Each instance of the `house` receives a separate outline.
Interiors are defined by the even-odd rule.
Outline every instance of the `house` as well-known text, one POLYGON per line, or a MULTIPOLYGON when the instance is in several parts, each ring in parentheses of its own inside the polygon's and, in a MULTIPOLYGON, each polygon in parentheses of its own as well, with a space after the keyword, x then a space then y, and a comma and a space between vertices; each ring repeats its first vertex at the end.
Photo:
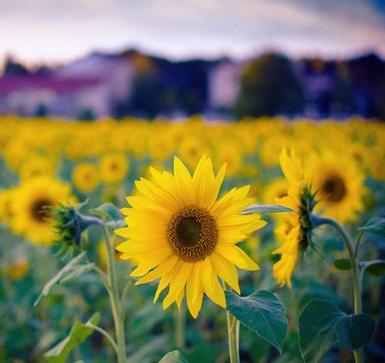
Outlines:
POLYGON ((0 114, 15 113, 26 116, 37 115, 49 115, 68 118, 99 118, 113 115, 119 102, 126 102, 131 92, 131 82, 133 75, 133 69, 129 61, 117 57, 94 54, 84 58, 70 63, 45 74, 12 74, 3 76, 0 80, 0 114))
POLYGON ((112 111, 116 103, 127 101, 132 91, 132 82, 135 72, 134 66, 130 60, 116 55, 111 55, 99 53, 93 53, 88 56, 67 64, 55 71, 55 75, 59 78, 97 78, 104 84, 108 92, 110 107, 110 111, 112 111))
POLYGON ((100 79, 88 77, 76 78, 59 78, 53 75, 29 75, 27 76, 7 76, 0 79, 0 114, 15 113, 26 116, 37 115, 50 115, 71 118, 76 118, 85 113, 90 112, 97 117, 105 116, 109 114, 108 89, 105 84, 100 79))
POLYGON ((326 117, 331 113, 333 104, 333 96, 336 83, 336 79, 335 62, 327 62, 320 59, 310 59, 308 60, 304 60, 298 64, 299 68, 299 74, 301 75, 305 96, 305 105, 304 114, 308 117, 326 117))
POLYGON ((209 108, 219 111, 224 110, 231 110, 235 105, 239 93, 242 64, 233 62, 229 60, 225 60, 212 67, 209 73, 208 80, 209 108))

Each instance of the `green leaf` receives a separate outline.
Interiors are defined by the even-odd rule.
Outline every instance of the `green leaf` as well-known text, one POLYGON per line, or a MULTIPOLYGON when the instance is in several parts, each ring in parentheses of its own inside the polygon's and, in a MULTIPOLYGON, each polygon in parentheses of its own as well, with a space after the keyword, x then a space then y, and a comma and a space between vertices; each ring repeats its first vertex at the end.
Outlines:
POLYGON ((352 350, 357 349, 367 344, 371 339, 374 333, 375 329, 375 323, 372 317, 368 314, 353 314, 348 316, 342 320, 339 326, 339 332, 341 343, 347 346, 352 350))
POLYGON ((166 354, 159 362, 160 363, 188 363, 188 362, 177 349, 166 354))
POLYGON ((371 219, 365 224, 365 225, 357 229, 366 233, 382 237, 385 237, 385 217, 375 217, 371 219))
POLYGON ((110 203, 104 203, 98 207, 90 210, 90 214, 91 213, 101 218, 105 221, 112 221, 117 222, 121 220, 122 216, 119 210, 114 204, 110 203))
POLYGON ((335 344, 340 343, 352 349, 357 349, 363 346, 369 342, 374 333, 375 327, 374 321, 369 314, 348 315, 333 304, 323 300, 312 300, 302 311, 299 318, 299 347, 305 362, 319 362, 326 352, 335 344))
POLYGON ((86 251, 84 251, 71 260, 52 278, 45 284, 42 291, 34 302, 34 306, 37 306, 41 299, 49 294, 53 286, 57 284, 65 282, 72 278, 76 277, 85 272, 88 271, 94 267, 94 263, 85 263, 89 261, 86 258, 86 251))
POLYGON ((375 276, 380 276, 385 274, 385 260, 373 260, 371 261, 364 261, 360 263, 361 269, 375 276))
POLYGON ((143 344, 139 349, 135 350, 136 351, 127 357, 127 363, 150 362, 156 361, 152 359, 159 351, 163 351, 165 345, 169 342, 165 335, 160 335, 148 341, 148 343, 143 344))
POLYGON ((260 290, 246 297, 242 297, 230 291, 226 291, 227 310, 239 320, 245 327, 254 332, 260 337, 275 347, 281 352, 283 344, 287 331, 287 320, 285 314, 285 308, 282 302, 278 299, 276 295, 269 291, 264 290, 260 290))
POLYGON ((334 265, 337 269, 342 270, 347 270, 351 269, 351 264, 350 260, 345 258, 341 258, 334 261, 334 265))
POLYGON ((65 339, 60 342, 46 353, 45 352, 45 357, 48 363, 63 363, 67 362, 68 356, 73 349, 88 338, 93 332, 93 328, 92 328, 87 325, 91 323, 96 326, 100 320, 100 315, 96 312, 85 324, 80 321, 76 321, 69 334, 65 339))
POLYGON ((253 204, 253 205, 248 206, 242 213, 242 214, 246 214, 263 213, 271 213, 286 212, 290 212, 294 211, 290 208, 284 206, 276 205, 253 204))

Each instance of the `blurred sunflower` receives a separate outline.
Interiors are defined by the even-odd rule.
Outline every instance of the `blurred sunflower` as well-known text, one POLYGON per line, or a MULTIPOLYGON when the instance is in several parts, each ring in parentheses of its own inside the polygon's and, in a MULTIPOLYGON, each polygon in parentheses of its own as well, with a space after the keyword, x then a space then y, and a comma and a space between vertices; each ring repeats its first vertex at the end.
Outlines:
POLYGON ((129 166, 128 161, 125 155, 120 153, 111 153, 103 156, 100 161, 100 165, 101 177, 102 181, 108 184, 117 184, 122 181, 125 177, 127 173, 129 166))
POLYGON ((281 246, 272 252, 280 257, 279 261, 274 264, 273 269, 273 275, 278 284, 282 286, 286 284, 291 288, 291 278, 297 263, 299 255, 305 251, 311 244, 311 236, 313 225, 310 218, 310 215, 315 205, 315 201, 310 189, 308 182, 304 176, 302 164, 293 151, 289 154, 288 150, 284 149, 280 152, 279 160, 282 171, 286 178, 288 184, 287 195, 277 199, 276 203, 291 208, 294 212, 289 212, 283 217, 279 217, 280 223, 277 225, 275 233, 281 246))
POLYGON ((206 148, 201 138, 189 136, 181 140, 179 147, 179 153, 181 158, 186 162, 189 167, 195 167, 199 161, 201 155, 206 148))
POLYGON ((383 144, 382 144, 374 146, 371 150, 370 148, 370 152, 367 152, 366 165, 369 171, 371 176, 376 179, 383 181, 385 180, 385 167, 384 169, 385 161, 385 152, 383 144))
POLYGON ((257 215, 241 215, 242 210, 253 201, 246 196, 250 187, 235 188, 217 200, 225 172, 224 164, 217 175, 214 174, 211 161, 206 157, 201 157, 193 176, 181 161, 174 157, 174 175, 167 172, 160 173, 151 167, 153 181, 142 179, 136 183, 139 195, 126 198, 132 208, 125 208, 121 211, 126 217, 127 227, 116 230, 117 234, 128 240, 117 247, 121 254, 121 259, 131 259, 137 266, 131 275, 140 278, 136 284, 148 283, 160 279, 154 300, 155 303, 163 290, 169 285, 168 293, 162 302, 164 310, 175 302, 180 309, 185 294, 188 307, 193 317, 197 317, 201 308, 204 294, 221 307, 226 307, 224 289, 218 281, 218 276, 239 294, 238 274, 235 266, 248 270, 257 270, 258 266, 236 244, 245 239, 252 232, 263 227, 266 223, 257 215))
POLYGON ((282 198, 287 195, 288 184, 286 180, 284 178, 280 178, 272 181, 263 189, 263 200, 265 204, 274 204, 276 201, 276 199, 282 198))
POLYGON ((64 204, 73 202, 71 195, 71 190, 69 185, 57 180, 45 177, 34 178, 18 187, 15 191, 13 196, 14 200, 13 207, 14 213, 12 227, 18 233, 23 235, 37 245, 49 245, 55 240, 55 231, 53 222, 50 218, 52 213, 50 209, 55 207, 62 203, 64 204))
POLYGON ((26 180, 30 179, 34 177, 48 176, 52 176, 55 170, 55 166, 53 161, 47 157, 39 155, 34 155, 24 163, 22 165, 19 172, 20 177, 22 180, 26 180))
POLYGON ((362 198, 366 190, 364 183, 365 176, 362 170, 357 165, 353 158, 339 152, 338 156, 333 153, 325 153, 319 156, 310 157, 308 165, 309 176, 311 177, 314 191, 316 191, 319 200, 318 209, 323 211, 325 215, 337 219, 342 223, 356 221, 357 213, 364 208, 362 198))
POLYGON ((7 266, 7 274, 11 280, 19 280, 23 278, 27 275, 29 268, 29 264, 27 259, 25 256, 21 256, 17 258, 17 259, 7 266))
POLYGON ((74 169, 72 173, 72 180, 75 187, 81 192, 85 193, 89 193, 96 189, 100 182, 99 173, 99 169, 93 164, 88 162, 84 162, 77 165, 74 169))
POLYGON ((218 145, 216 151, 216 165, 221 165, 226 162, 228 175, 236 175, 243 163, 242 160, 242 146, 239 142, 228 139, 223 139, 218 145))
POLYGON ((14 216, 14 200, 15 188, 11 188, 4 190, 0 191, 0 223, 9 224, 11 224, 14 216))

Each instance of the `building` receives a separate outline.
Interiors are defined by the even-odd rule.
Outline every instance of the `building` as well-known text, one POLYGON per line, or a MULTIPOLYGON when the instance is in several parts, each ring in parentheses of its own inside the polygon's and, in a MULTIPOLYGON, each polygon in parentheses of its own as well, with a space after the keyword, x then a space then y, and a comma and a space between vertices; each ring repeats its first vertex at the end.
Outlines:
POLYGON ((126 102, 130 94, 133 74, 133 69, 129 61, 116 57, 93 54, 85 58, 73 62, 45 74, 12 75, 6 75, 0 79, 0 114, 15 113, 26 116, 39 115, 49 115, 68 118, 99 118, 113 115, 117 106, 121 102, 126 102))
POLYGON ((209 73, 208 82, 209 108, 214 110, 221 111, 231 110, 236 103, 239 91, 241 70, 242 68, 242 64, 233 62, 229 60, 225 60, 214 66, 209 73))

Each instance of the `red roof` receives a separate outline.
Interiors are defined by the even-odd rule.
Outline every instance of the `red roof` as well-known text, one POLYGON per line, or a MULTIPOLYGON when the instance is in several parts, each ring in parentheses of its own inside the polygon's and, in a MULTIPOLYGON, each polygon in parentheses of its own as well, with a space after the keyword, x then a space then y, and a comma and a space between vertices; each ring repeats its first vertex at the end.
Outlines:
POLYGON ((20 76, 6 76, 0 79, 0 95, 5 95, 15 91, 26 90, 26 89, 35 90, 47 89, 59 93, 72 93, 87 88, 91 88, 98 85, 102 82, 99 78, 91 77, 68 78, 58 77, 51 75, 40 76, 32 75, 34 76, 28 75, 23 76, 19 75, 20 76))

